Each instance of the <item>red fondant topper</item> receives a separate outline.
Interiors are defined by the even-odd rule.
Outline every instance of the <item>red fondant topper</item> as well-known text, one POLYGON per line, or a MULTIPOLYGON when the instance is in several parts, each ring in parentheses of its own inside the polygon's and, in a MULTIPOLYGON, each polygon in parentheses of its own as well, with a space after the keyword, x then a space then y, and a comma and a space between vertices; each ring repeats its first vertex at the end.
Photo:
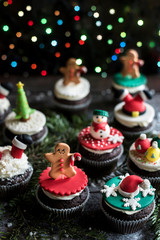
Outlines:
POLYGON ((45 190, 53 194, 58 195, 64 196, 68 196, 75 193, 79 192, 84 189, 87 185, 88 180, 86 174, 80 169, 74 166, 74 170, 75 170, 77 174, 74 176, 70 178, 66 178, 62 179, 61 178, 57 179, 54 179, 49 176, 49 171, 50 173, 51 168, 49 167, 42 172, 39 178, 39 182, 41 187, 45 190))
MULTIPOLYGON (((114 143, 111 141, 109 141, 110 137, 110 136, 107 138, 101 140, 93 138, 90 134, 90 128, 92 127, 88 126, 90 127, 85 128, 80 132, 78 137, 80 144, 90 149, 97 150, 107 150, 115 148, 121 145, 123 141, 123 139, 119 142, 118 140, 116 143, 114 143)), ((120 137, 124 138, 123 137, 122 133, 116 129, 112 127, 110 127, 110 135, 113 136, 118 135, 120 137)))

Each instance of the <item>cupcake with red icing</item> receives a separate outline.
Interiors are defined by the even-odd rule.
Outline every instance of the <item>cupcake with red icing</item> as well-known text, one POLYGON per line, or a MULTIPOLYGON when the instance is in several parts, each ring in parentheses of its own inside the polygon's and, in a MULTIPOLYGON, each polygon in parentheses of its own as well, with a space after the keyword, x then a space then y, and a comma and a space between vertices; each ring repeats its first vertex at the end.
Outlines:
POLYGON ((12 146, 8 146, 0 147, 0 199, 6 199, 17 195, 24 192, 30 180, 33 173, 33 169, 32 165, 28 162, 28 158, 24 151, 27 147, 27 145, 32 143, 32 140, 30 136, 26 135, 18 135, 20 136, 15 136, 12 142, 12 146))
POLYGON ((79 144, 79 152, 81 153, 82 157, 82 163, 87 166, 102 170, 107 170, 109 173, 114 168, 118 160, 121 156, 123 152, 123 145, 122 145, 124 137, 120 131, 114 128, 109 126, 107 121, 109 116, 108 112, 103 110, 95 109, 93 113, 93 120, 92 125, 87 127, 87 128, 82 129, 78 136, 79 144))
POLYGON ((144 178, 144 177, 150 180, 151 184, 157 188, 159 186, 160 182, 160 136, 156 136, 152 139, 153 138, 147 138, 146 134, 141 134, 137 140, 130 146, 129 151, 128 168, 130 173, 132 174, 136 174, 144 178))
POLYGON ((70 148, 67 144, 63 143, 58 143, 55 147, 54 152, 48 153, 45 154, 45 158, 51 163, 51 167, 49 167, 42 172, 39 178, 39 185, 36 192, 36 197, 40 205, 45 209, 52 212, 56 215, 62 217, 66 217, 71 216, 78 213, 82 211, 89 197, 89 190, 87 186, 88 179, 85 173, 80 169, 74 166, 74 160, 81 160, 81 155, 78 153, 70 153, 70 148))
POLYGON ((155 208, 155 188, 153 188, 148 179, 142 178, 136 175, 131 175, 127 174, 123 176, 118 176, 111 179, 106 183, 101 191, 102 193, 101 208, 107 219, 107 223, 110 223, 114 230, 120 233, 131 233, 136 232, 141 229, 144 225, 149 219, 153 213, 155 208))

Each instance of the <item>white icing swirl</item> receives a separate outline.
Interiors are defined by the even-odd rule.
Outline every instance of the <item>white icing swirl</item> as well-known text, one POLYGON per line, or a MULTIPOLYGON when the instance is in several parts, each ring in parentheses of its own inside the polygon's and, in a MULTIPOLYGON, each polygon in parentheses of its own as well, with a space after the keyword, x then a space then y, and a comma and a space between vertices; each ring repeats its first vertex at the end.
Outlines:
POLYGON ((90 84, 88 80, 84 78, 81 77, 80 79, 80 83, 78 84, 76 84, 72 82, 65 86, 63 84, 63 79, 58 80, 55 85, 54 89, 54 93, 57 98, 62 99, 69 100, 71 101, 78 100, 82 99, 88 95, 90 91, 90 84))
POLYGON ((84 189, 79 192, 75 193, 76 194, 72 194, 68 196, 66 196, 56 195, 44 190, 42 187, 42 189, 45 195, 52 199, 57 200, 71 200, 76 197, 80 195, 84 189))
MULTIPOLYGON (((130 148, 129 151, 129 157, 135 165, 139 168, 143 170, 145 170, 149 172, 155 172, 160 170, 160 157, 156 162, 152 162, 148 161, 145 155, 145 154, 138 153, 135 148, 135 143, 133 143, 130 148)), ((150 141, 153 139, 149 138, 150 141)))
POLYGON ((126 89, 132 94, 136 93, 136 92, 144 90, 146 87, 145 85, 141 85, 136 87, 127 87, 119 85, 113 82, 112 81, 112 85, 114 88, 119 90, 120 89, 126 89))
POLYGON ((41 131, 45 125, 46 123, 46 119, 45 115, 41 112, 37 110, 35 110, 35 112, 30 115, 30 119, 28 121, 24 122, 15 119, 16 114, 13 112, 10 113, 7 117, 5 121, 5 125, 12 133, 17 134, 25 134, 32 135, 37 133, 41 131))
POLYGON ((13 158, 10 153, 12 147, 10 146, 6 146, 4 147, 0 147, 0 152, 2 152, 2 157, 0 161, 0 178, 9 178, 17 175, 22 174, 30 167, 29 165, 28 158, 25 153, 23 153, 21 159, 13 158))
POLYGON ((104 150, 96 150, 90 149, 84 146, 81 146, 88 151, 96 154, 101 154, 110 153, 115 149, 113 148, 114 149, 104 150))
POLYGON ((4 99, 0 99, 0 114, 3 114, 7 109, 8 111, 9 106, 10 108, 10 103, 8 99, 6 98, 2 98, 4 99))
POLYGON ((145 127, 147 127, 153 120, 155 115, 155 111, 153 107, 150 105, 146 103, 145 104, 146 108, 146 112, 144 114, 140 115, 137 117, 133 117, 126 114, 122 111, 122 109, 125 103, 124 102, 117 104, 114 110, 114 115, 117 121, 123 125, 129 128, 132 128, 136 126, 145 127))

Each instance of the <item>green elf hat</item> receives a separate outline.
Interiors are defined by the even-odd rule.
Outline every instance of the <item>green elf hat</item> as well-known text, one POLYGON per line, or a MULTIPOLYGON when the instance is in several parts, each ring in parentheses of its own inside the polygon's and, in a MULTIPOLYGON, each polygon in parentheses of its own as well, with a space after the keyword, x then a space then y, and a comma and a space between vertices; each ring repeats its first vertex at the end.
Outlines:
POLYGON ((109 117, 109 116, 108 112, 103 110, 95 109, 93 113, 93 115, 98 115, 102 116, 109 117))

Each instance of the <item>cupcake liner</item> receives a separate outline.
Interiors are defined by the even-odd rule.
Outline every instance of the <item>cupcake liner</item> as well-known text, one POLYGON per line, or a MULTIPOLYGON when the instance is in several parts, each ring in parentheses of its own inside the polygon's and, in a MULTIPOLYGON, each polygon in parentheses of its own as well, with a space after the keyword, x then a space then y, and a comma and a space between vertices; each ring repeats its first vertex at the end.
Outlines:
POLYGON ((98 161, 93 160, 95 161, 86 158, 82 156, 82 163, 85 163, 83 164, 90 166, 88 167, 102 168, 114 166, 112 165, 118 161, 118 160, 122 155, 124 150, 123 145, 120 145, 121 151, 118 155, 114 157, 104 161, 100 161, 96 160, 98 161))
POLYGON ((60 209, 52 208, 46 205, 41 200, 38 195, 38 192, 41 187, 40 186, 39 184, 36 191, 36 197, 38 202, 45 210, 50 211, 57 216, 63 218, 65 218, 77 215, 84 209, 84 207, 88 200, 90 195, 89 190, 88 186, 87 188, 86 186, 87 192, 87 197, 83 203, 75 207, 73 207, 66 209, 60 209))
POLYGON ((151 185, 157 189, 159 189, 160 187, 160 177, 152 177, 137 173, 137 172, 132 170, 128 165, 127 163, 127 166, 129 173, 133 175, 137 175, 141 177, 143 179, 148 179, 150 181, 151 185))
POLYGON ((16 195, 18 195, 24 193, 29 182, 32 176, 33 172, 33 168, 31 164, 30 165, 29 170, 29 174, 26 179, 19 183, 18 183, 11 185, 1 185, 0 188, 0 198, 1 200, 5 200, 16 195))
POLYGON ((112 225, 117 232, 125 234, 133 233, 139 231, 148 220, 151 216, 153 213, 155 209, 155 202, 154 200, 154 205, 152 210, 147 216, 142 218, 138 220, 121 220, 114 217, 113 217, 107 213, 104 209, 102 205, 102 200, 101 202, 101 208, 103 212, 107 218, 107 219, 112 225))
POLYGON ((66 110, 81 110, 89 106, 91 102, 92 98, 91 99, 91 95, 87 100, 86 102, 80 104, 74 105, 69 105, 61 103, 54 99, 54 105, 59 108, 66 110))

